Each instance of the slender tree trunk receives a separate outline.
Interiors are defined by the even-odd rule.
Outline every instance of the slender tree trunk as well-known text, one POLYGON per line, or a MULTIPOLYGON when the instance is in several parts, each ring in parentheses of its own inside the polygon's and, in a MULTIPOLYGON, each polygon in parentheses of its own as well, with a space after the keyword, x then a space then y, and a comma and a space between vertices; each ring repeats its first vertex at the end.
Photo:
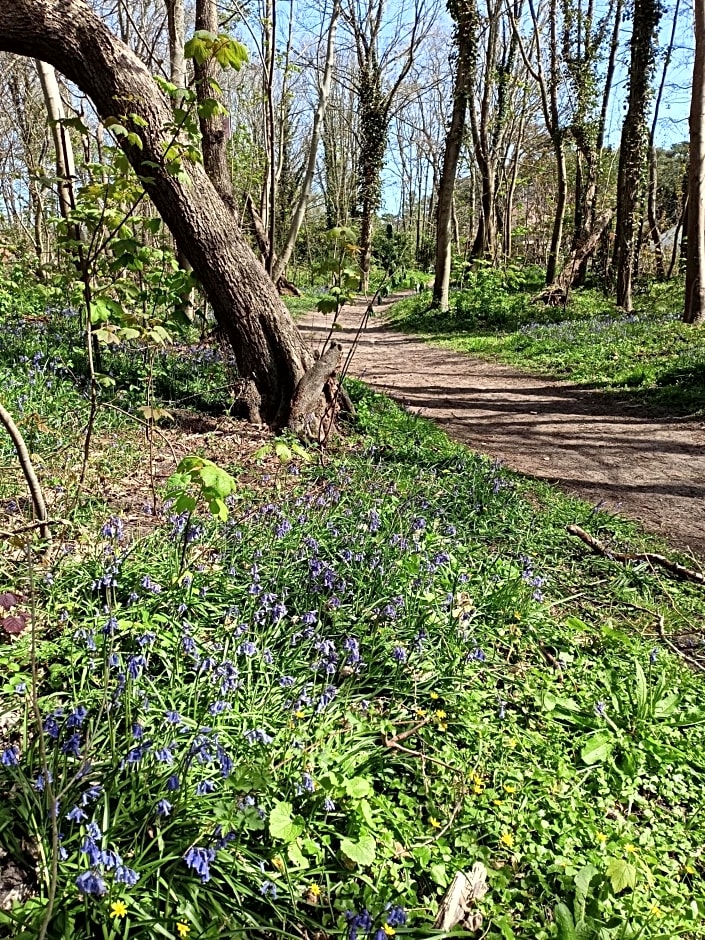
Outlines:
MULTIPOLYGON (((229 119, 220 113, 208 117, 201 108, 199 120, 204 167, 216 190, 233 215, 234 225, 238 220, 238 210, 233 188, 227 157, 227 146, 229 119)), ((220 101, 222 97, 213 85, 220 77, 220 68, 214 58, 207 58, 202 64, 194 59, 194 68, 198 103, 202 105, 209 99, 214 99, 220 101)), ((204 30, 216 36, 219 32, 219 24, 216 0, 196 0, 195 31, 204 30)))
POLYGON ((469 28, 459 21, 458 26, 458 52, 451 121, 446 139, 437 206, 437 228, 434 284, 432 305, 442 312, 448 311, 452 250, 452 223, 455 183, 465 127, 474 42, 471 23, 469 28))
POLYGON ((44 98, 54 147, 58 190, 59 206, 62 218, 68 219, 72 206, 72 197, 71 193, 75 171, 75 164, 71 140, 67 128, 61 123, 66 117, 54 67, 37 59, 36 64, 44 98))
MULTIPOLYGON (((184 0, 166 0, 167 20, 169 39, 170 65, 170 79, 177 89, 186 89, 187 79, 184 51, 185 39, 185 23, 184 0)), ((183 97, 182 93, 176 95, 175 102, 179 105, 183 97)))
POLYGON ((231 342, 248 396, 251 417, 282 425, 287 422, 296 388, 314 359, 256 258, 233 225, 231 215, 200 165, 183 158, 180 174, 175 174, 164 154, 177 144, 169 130, 173 121, 171 110, 144 64, 109 31, 84 0, 16 0, 0 7, 0 49, 40 59, 53 65, 90 97, 103 120, 117 115, 139 141, 138 145, 122 135, 119 142, 177 243, 185 252, 210 299, 217 321, 231 342))
POLYGON ((557 196, 554 220, 547 264, 546 279, 547 286, 552 284, 556 276, 558 261, 560 256, 563 232, 564 218, 567 201, 567 174, 564 143, 562 133, 554 137, 554 150, 556 159, 557 175, 557 196))
POLYGON ((685 295, 684 322, 700 325, 705 322, 705 0, 694 0, 695 54, 690 115, 690 146, 688 192, 687 253, 685 295))

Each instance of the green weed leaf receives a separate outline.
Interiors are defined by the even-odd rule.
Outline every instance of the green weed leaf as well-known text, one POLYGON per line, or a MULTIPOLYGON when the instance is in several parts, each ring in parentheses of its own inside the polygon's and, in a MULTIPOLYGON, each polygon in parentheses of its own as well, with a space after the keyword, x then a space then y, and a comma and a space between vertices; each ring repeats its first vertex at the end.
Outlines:
POLYGON ((342 839, 340 844, 341 852, 350 860, 362 867, 366 867, 372 864, 376 856, 376 842, 373 836, 369 834, 363 834, 356 842, 346 838, 342 839))

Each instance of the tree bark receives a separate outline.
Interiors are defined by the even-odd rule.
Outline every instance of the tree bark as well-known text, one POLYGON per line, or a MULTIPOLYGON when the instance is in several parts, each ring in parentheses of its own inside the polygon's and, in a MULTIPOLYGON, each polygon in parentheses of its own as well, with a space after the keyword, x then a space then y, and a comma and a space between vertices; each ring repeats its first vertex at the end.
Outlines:
POLYGON ((694 0, 695 54, 690 115, 690 145, 688 191, 687 250, 684 322, 700 325, 705 322, 705 0, 694 0))
POLYGON ((460 14, 457 23, 458 52, 451 121, 446 140, 438 197, 435 272, 432 303, 441 313, 448 310, 453 236, 452 227, 455 184, 458 164, 464 136, 469 93, 469 83, 472 71, 472 62, 475 45, 474 28, 476 18, 469 10, 468 14, 460 14))
MULTIPOLYGON (((201 133, 201 146, 205 169, 216 190, 233 215, 234 224, 238 223, 238 209, 234 194, 232 180, 227 159, 227 143, 229 119, 221 114, 206 116, 202 109, 199 115, 199 125, 201 133)), ((194 59, 197 101, 202 105, 211 98, 221 102, 222 96, 212 84, 219 81, 221 69, 214 58, 207 58, 202 64, 194 59)), ((196 4, 195 27, 196 31, 206 31, 217 36, 219 32, 219 25, 217 7, 215 0, 197 0, 196 4)))
POLYGON ((580 271, 586 261, 595 250, 603 234, 609 225, 614 214, 612 210, 608 210, 596 221, 590 232, 583 234, 583 238, 575 247, 561 270, 556 276, 551 285, 547 286, 540 296, 548 302, 558 292, 566 294, 578 279, 580 271))
POLYGON ((646 142, 645 119, 648 96, 654 60, 654 42, 662 11, 659 0, 635 0, 633 15, 633 29, 630 46, 630 61, 628 106, 621 139, 617 193, 617 212, 615 254, 615 265, 617 272, 617 285, 616 304, 629 313, 632 308, 632 285, 635 257, 635 223, 639 194, 641 190, 642 169, 646 142))
POLYGON ((84 0, 16 0, 0 7, 0 49, 43 60, 60 70, 92 99, 101 118, 117 117, 130 132, 130 137, 121 135, 118 141, 179 246, 183 250, 210 299, 217 321, 233 347, 240 375, 250 390, 250 417, 281 426, 287 421, 296 388, 314 358, 280 300, 274 286, 239 233, 234 230, 231 213, 219 197, 202 166, 180 155, 171 109, 142 62, 109 31, 84 0), (174 160, 178 158, 180 173, 174 172, 174 160))
POLYGON ((59 206, 62 219, 68 219, 72 206, 72 188, 75 175, 75 164, 72 145, 67 128, 60 122, 66 117, 54 67, 37 59, 36 64, 44 98, 55 152, 59 206))

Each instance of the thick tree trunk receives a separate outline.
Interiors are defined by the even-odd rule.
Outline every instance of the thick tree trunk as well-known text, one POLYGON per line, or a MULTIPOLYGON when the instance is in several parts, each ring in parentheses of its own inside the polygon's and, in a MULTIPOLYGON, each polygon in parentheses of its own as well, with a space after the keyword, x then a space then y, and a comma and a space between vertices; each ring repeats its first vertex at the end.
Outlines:
POLYGON ((616 302, 628 313, 632 308, 632 285, 635 257, 635 217, 641 186, 642 170, 646 140, 645 117, 654 59, 654 41, 662 13, 662 8, 657 0, 635 0, 633 15, 633 30, 630 45, 630 62, 628 107, 621 138, 617 194, 617 211, 615 253, 615 265, 617 273, 616 302))
POLYGON ((468 102, 469 82, 471 70, 472 38, 459 24, 457 68, 455 80, 452 116, 446 140, 438 197, 436 254, 435 261, 435 275, 433 291, 433 306, 443 312, 448 311, 452 248, 452 239, 453 201, 458 162, 463 140, 468 102))
POLYGON ((694 0, 695 18, 695 54, 690 115, 690 146, 688 191, 687 252, 684 321, 698 325, 705 322, 705 5, 703 0, 694 0))
POLYGON ((120 135, 119 142, 144 186, 205 289, 218 322, 233 347, 241 377, 249 386, 250 417, 281 425, 287 421, 296 388, 314 359, 257 259, 234 227, 231 213, 219 197, 202 166, 180 155, 179 140, 174 138, 173 116, 168 101, 163 97, 143 63, 116 38, 83 0, 15 0, 0 7, 0 49, 49 62, 79 86, 93 101, 102 120, 116 116, 139 145, 120 135), (174 159, 179 159, 180 174, 174 171, 174 159))

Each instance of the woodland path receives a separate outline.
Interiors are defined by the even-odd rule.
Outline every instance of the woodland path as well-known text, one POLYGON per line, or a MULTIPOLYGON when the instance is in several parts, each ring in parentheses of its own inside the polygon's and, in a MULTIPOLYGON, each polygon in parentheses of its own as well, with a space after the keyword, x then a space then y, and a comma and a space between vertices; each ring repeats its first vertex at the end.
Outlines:
MULTIPOLYGON (((443 427, 450 436, 479 452, 501 460, 509 468, 553 484, 592 503, 638 521, 678 549, 692 551, 705 560, 705 419, 652 417, 640 406, 628 405, 607 393, 572 386, 568 383, 518 371, 513 367, 432 346, 415 337, 397 332, 384 325, 384 309, 400 295, 389 297, 375 310, 355 352, 349 373, 443 427)), ((346 351, 351 347, 366 306, 358 303, 345 309, 334 337, 342 342, 346 351)), ((332 318, 314 313, 299 319, 299 325, 315 348, 325 340, 332 318)))

